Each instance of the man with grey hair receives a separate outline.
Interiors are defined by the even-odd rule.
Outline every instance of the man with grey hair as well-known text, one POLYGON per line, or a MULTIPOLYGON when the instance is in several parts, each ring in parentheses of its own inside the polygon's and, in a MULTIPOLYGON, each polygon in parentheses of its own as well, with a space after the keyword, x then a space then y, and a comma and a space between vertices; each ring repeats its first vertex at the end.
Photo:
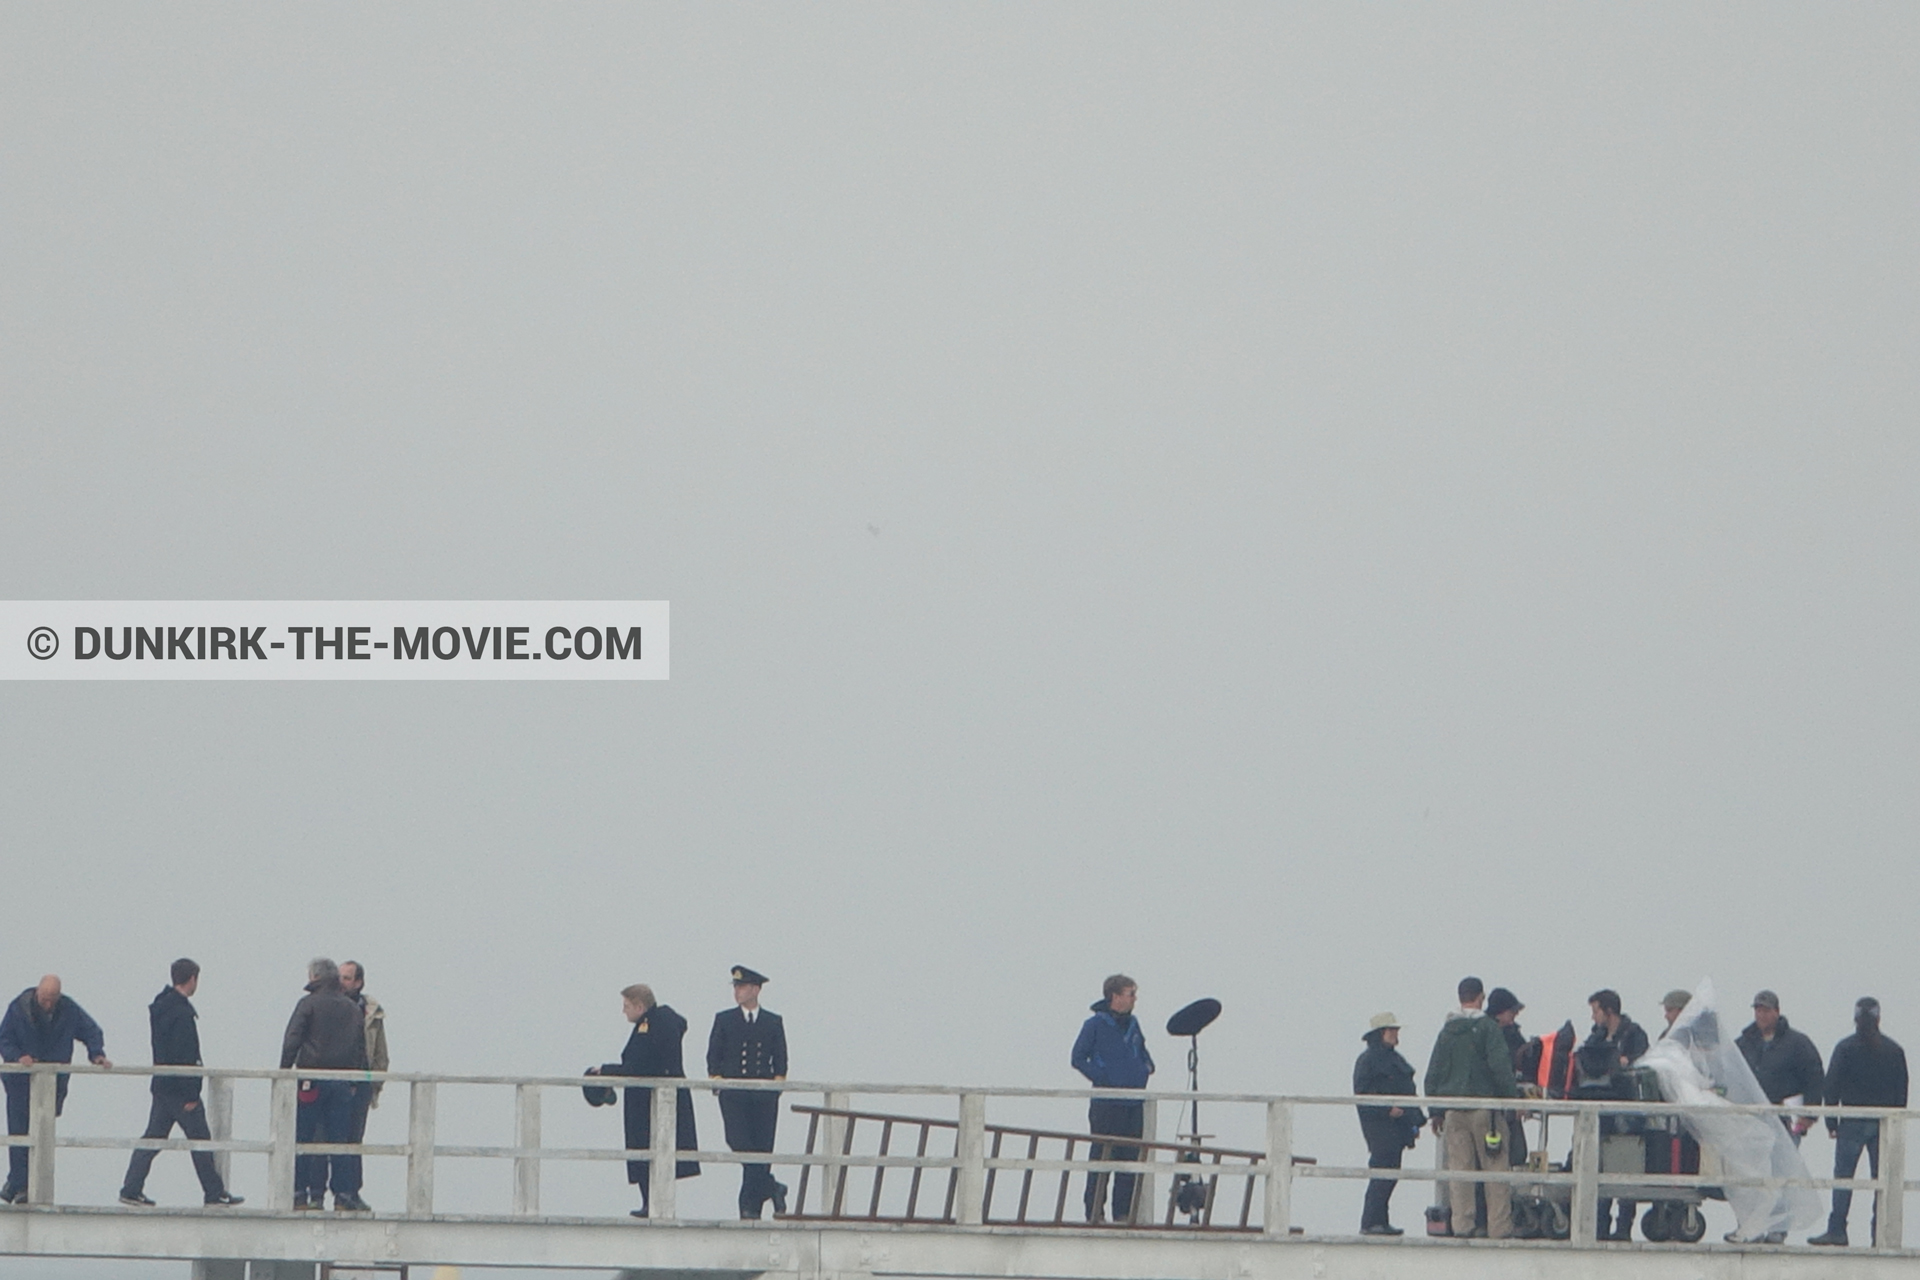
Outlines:
MULTIPOLYGON (((309 963, 306 995, 297 1003, 283 1038, 281 1069, 366 1070, 368 1066, 363 1011, 343 990, 338 968, 331 959, 317 958, 309 963)), ((353 1143, 357 1085, 346 1080, 301 1080, 295 1139, 300 1143, 353 1143)), ((295 1162, 295 1209, 321 1210, 330 1184, 336 1211, 371 1212, 361 1197, 361 1158, 357 1155, 300 1155, 295 1162)))

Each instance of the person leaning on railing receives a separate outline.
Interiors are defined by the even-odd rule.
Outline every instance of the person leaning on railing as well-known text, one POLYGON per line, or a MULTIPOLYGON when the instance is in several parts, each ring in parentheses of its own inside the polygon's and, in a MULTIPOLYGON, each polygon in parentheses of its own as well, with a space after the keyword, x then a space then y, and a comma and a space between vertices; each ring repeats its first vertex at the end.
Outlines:
MULTIPOLYGON (((112 1066, 104 1053, 103 1031, 90 1015, 63 992, 60 977, 48 973, 37 985, 24 990, 8 1007, 0 1022, 0 1059, 13 1064, 71 1063, 75 1041, 85 1044, 89 1062, 102 1067, 112 1066)), ((29 1132, 31 1075, 23 1073, 7 1073, 4 1078, 8 1133, 15 1137, 29 1132)), ((28 1148, 16 1145, 9 1149, 9 1176, 0 1190, 0 1201, 15 1203, 26 1199, 28 1192, 28 1148)), ((62 1113, 70 1076, 63 1073, 56 1078, 55 1115, 62 1113)))
MULTIPOLYGON (((1519 1097, 1512 1057, 1501 1029, 1484 1011, 1485 987, 1478 977, 1466 977, 1457 986, 1460 1009, 1449 1014, 1432 1051, 1424 1083, 1427 1096, 1508 1099, 1519 1097)), ((1442 1139, 1445 1169, 1503 1171, 1509 1168, 1510 1128, 1505 1112, 1491 1107, 1432 1112, 1435 1133, 1442 1139)), ((1447 1181, 1451 1235, 1505 1238, 1512 1234, 1511 1189, 1506 1182, 1447 1181), (1484 1233, 1476 1224, 1476 1188, 1484 1188, 1488 1221, 1484 1233)))

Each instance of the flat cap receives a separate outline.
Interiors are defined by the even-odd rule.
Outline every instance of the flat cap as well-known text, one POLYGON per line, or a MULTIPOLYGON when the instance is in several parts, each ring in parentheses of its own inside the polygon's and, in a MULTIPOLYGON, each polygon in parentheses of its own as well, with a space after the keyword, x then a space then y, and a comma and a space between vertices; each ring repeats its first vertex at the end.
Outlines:
POLYGON ((1669 991, 1662 999, 1661 1003, 1663 1008, 1676 1011, 1684 1009, 1692 1000, 1691 992, 1681 989, 1675 989, 1669 991))

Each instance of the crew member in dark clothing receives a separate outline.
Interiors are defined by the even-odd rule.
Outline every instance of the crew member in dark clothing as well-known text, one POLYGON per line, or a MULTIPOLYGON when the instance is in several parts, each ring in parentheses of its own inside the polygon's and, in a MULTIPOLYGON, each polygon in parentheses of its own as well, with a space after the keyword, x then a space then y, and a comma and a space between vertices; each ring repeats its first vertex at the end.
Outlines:
MULTIPOLYGON (((1357 1108, 1364 1138, 1369 1149, 1369 1168, 1401 1169, 1404 1152, 1413 1147, 1426 1120, 1423 1110, 1410 1104, 1417 1093, 1414 1068, 1397 1052, 1400 1024, 1392 1013, 1381 1013, 1371 1018, 1369 1030, 1362 1039, 1367 1046, 1354 1065, 1353 1092, 1357 1095, 1384 1095, 1407 1100, 1403 1105, 1362 1105, 1357 1108)), ((1360 1228, 1363 1235, 1398 1236, 1405 1233, 1390 1223, 1389 1202, 1398 1180, 1377 1178, 1368 1180, 1360 1228)))
MULTIPOLYGON (((1521 1060, 1526 1050, 1527 1039, 1517 1020, 1519 1015, 1526 1007, 1509 988, 1497 987, 1488 992, 1485 1011, 1500 1029, 1514 1063, 1516 1082, 1524 1087, 1529 1082, 1521 1067, 1521 1060)), ((1528 1149, 1520 1113, 1514 1110, 1506 1114, 1507 1133, 1511 1148, 1508 1153, 1509 1166, 1513 1168, 1525 1167, 1528 1149)), ((1484 1212, 1484 1194, 1481 1207, 1484 1212)))
MULTIPOLYGON (((1824 1092, 1825 1070, 1818 1049, 1806 1034, 1792 1029, 1780 1012, 1779 998, 1772 990, 1762 990, 1753 998, 1754 1021, 1741 1034, 1736 1042, 1769 1102, 1776 1105, 1815 1104, 1824 1092)), ((1812 1123, 1809 1117, 1780 1117, 1797 1146, 1812 1123)))
MULTIPOLYGON (((742 965, 730 970, 736 1007, 716 1014, 706 1055, 709 1075, 718 1079, 784 1080, 788 1072, 788 1050, 781 1017, 758 1006, 762 986, 770 979, 742 965)), ((718 1095, 728 1148, 736 1152, 772 1152, 775 1141, 779 1099, 778 1091, 719 1090, 718 1095)), ((776 1217, 787 1213, 786 1186, 773 1178, 770 1163, 743 1164, 738 1206, 741 1219, 758 1220, 766 1203, 771 1199, 776 1217)))
MULTIPOLYGON (((75 1041, 84 1043, 90 1063, 109 1068, 101 1028, 75 1001, 63 994, 59 976, 49 974, 17 996, 0 1019, 0 1059, 13 1064, 71 1063, 75 1041)), ((4 1078, 8 1131, 11 1136, 25 1135, 29 1132, 31 1077, 28 1073, 7 1073, 4 1078)), ((9 1176, 0 1190, 0 1200, 9 1203, 24 1202, 28 1193, 28 1147, 15 1145, 9 1148, 9 1176)), ((70 1076, 61 1073, 56 1080, 55 1115, 62 1113, 70 1076)))
MULTIPOLYGON (((619 1061, 588 1070, 589 1075, 684 1079, 683 1042, 687 1021, 668 1006, 657 1004, 651 987, 645 984, 634 984, 622 990, 623 1013, 633 1027, 619 1061)), ((653 1088, 623 1089, 625 1144, 629 1151, 647 1151, 651 1147, 653 1088)), ((676 1089, 675 1144, 677 1150, 699 1150, 690 1090, 676 1089)), ((649 1159, 627 1161, 628 1181, 640 1188, 641 1208, 631 1211, 633 1217, 648 1217, 650 1200, 649 1159)), ((696 1177, 700 1171, 697 1161, 679 1160, 675 1167, 675 1178, 696 1177)))
MULTIPOLYGON (((1155 1068, 1134 1011, 1137 1001, 1137 984, 1124 974, 1114 974, 1103 982, 1103 999, 1093 1004, 1071 1050, 1070 1064, 1097 1088, 1143 1089, 1155 1068)), ((1140 1138, 1144 1130, 1144 1104, 1130 1099, 1089 1099, 1089 1133, 1118 1138, 1140 1138)), ((1112 1221, 1129 1221, 1136 1174, 1119 1173, 1112 1175, 1112 1221)), ((1089 1172, 1084 1198, 1087 1220, 1096 1223, 1104 1216, 1108 1174, 1089 1172)), ((1093 1142, 1089 1144, 1089 1161, 1134 1161, 1140 1157, 1139 1147, 1093 1142)))
MULTIPOLYGON (((368 1070, 364 1011, 343 990, 337 966, 331 959, 317 958, 309 963, 306 995, 297 1003, 284 1036, 280 1067, 320 1070, 368 1070)), ((356 1082, 331 1079, 300 1081, 295 1140, 300 1143, 354 1143, 357 1092, 356 1082)), ((298 1155, 295 1170, 295 1210, 322 1210, 326 1191, 331 1187, 337 1212, 371 1212, 359 1194, 363 1180, 360 1155, 320 1155, 298 1155)))
MULTIPOLYGON (((149 1007, 153 1061, 155 1065, 200 1066, 202 1061, 196 1023, 197 1013, 190 999, 197 990, 200 968, 194 960, 182 958, 173 962, 170 973, 171 984, 157 995, 149 1007)), ((168 1139, 176 1124, 188 1140, 206 1141, 212 1138, 202 1101, 202 1081, 199 1076, 154 1075, 149 1086, 152 1097, 148 1126, 142 1136, 147 1139, 168 1139)), ((244 1202, 227 1191, 211 1151, 193 1151, 192 1159, 207 1206, 232 1207, 244 1202)), ((144 1194, 144 1185, 158 1150, 142 1149, 134 1151, 119 1197, 120 1204, 149 1208, 155 1203, 144 1194)))
MULTIPOLYGON (((1588 1096, 1627 1097, 1624 1069, 1648 1050, 1650 1041, 1644 1030, 1624 1014, 1619 993, 1605 988, 1588 997, 1594 1028, 1581 1050, 1583 1067, 1595 1072, 1603 1065, 1606 1071, 1605 1084, 1596 1079, 1590 1088, 1604 1089, 1605 1093, 1589 1092, 1588 1096)), ((1619 1200, 1617 1223, 1610 1231, 1609 1221, 1615 1202, 1603 1197, 1598 1202, 1597 1239, 1604 1240, 1630 1241, 1637 1203, 1631 1200, 1619 1200)), ((1602 1132, 1619 1132, 1629 1117, 1602 1116, 1602 1132)))
MULTIPOLYGON (((1854 1017, 1856 1033, 1837 1043, 1828 1065, 1823 1091, 1824 1105, 1906 1108, 1908 1098, 1908 1071, 1903 1049, 1880 1031, 1880 1007, 1877 999, 1865 997, 1856 1002, 1854 1017)), ((1863 1148, 1868 1154, 1871 1176, 1878 1178, 1879 1122, 1876 1118, 1828 1118, 1827 1129, 1836 1140, 1834 1178, 1852 1179, 1863 1148)), ((1853 1194, 1850 1189, 1834 1188, 1828 1226, 1824 1233, 1810 1238, 1809 1244, 1845 1247, 1848 1243, 1848 1220, 1853 1194)), ((1877 1205, 1872 1227, 1877 1239, 1877 1205)))
POLYGON ((1526 1008, 1513 992, 1503 987, 1496 987, 1487 996, 1486 1013, 1501 1029, 1502 1035, 1515 1061, 1516 1073, 1519 1068, 1519 1057, 1526 1047, 1526 1038, 1517 1021, 1518 1015, 1526 1008))

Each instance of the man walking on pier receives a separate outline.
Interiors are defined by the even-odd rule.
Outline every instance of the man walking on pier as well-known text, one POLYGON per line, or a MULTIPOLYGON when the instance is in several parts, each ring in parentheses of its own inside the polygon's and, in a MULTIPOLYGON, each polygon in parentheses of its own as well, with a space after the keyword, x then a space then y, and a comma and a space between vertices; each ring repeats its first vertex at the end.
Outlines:
MULTIPOLYGON (((90 1063, 109 1068, 101 1028, 75 1001, 63 994, 60 977, 50 974, 17 996, 0 1019, 0 1059, 13 1064, 71 1063, 75 1041, 84 1043, 90 1063)), ((31 1075, 9 1072, 4 1078, 8 1133, 16 1137, 29 1132, 31 1075)), ((0 1190, 0 1202, 17 1203, 26 1199, 28 1188, 28 1147, 16 1145, 9 1149, 9 1176, 0 1190)), ((55 1115, 62 1113, 70 1076, 61 1073, 56 1082, 55 1115)))
MULTIPOLYGON (((1084 1022, 1072 1049, 1071 1065, 1098 1088, 1144 1089, 1155 1068, 1136 1017, 1137 984, 1123 973, 1105 979, 1102 999, 1091 1006, 1092 1013, 1084 1022)), ((1089 1100, 1089 1130, 1091 1134, 1121 1138, 1140 1138, 1144 1128, 1144 1103, 1128 1099, 1097 1098, 1089 1100)), ((1112 1221, 1123 1223, 1129 1220, 1136 1175, 1129 1173, 1112 1174, 1112 1221)), ((1107 1173, 1088 1173, 1085 1195, 1087 1221, 1099 1222, 1103 1216, 1107 1173)), ((1139 1159, 1140 1148, 1094 1141, 1088 1148, 1090 1161, 1131 1161, 1139 1159)))
MULTIPOLYGON (((1424 1083, 1429 1098, 1451 1097, 1509 1099, 1519 1096, 1514 1065, 1500 1026, 1484 1012, 1485 987, 1478 977, 1466 977, 1456 987, 1461 1008, 1447 1016, 1432 1052, 1424 1083)), ((1511 1146, 1505 1111, 1486 1108, 1441 1111, 1431 1109, 1436 1134, 1443 1142, 1444 1167, 1448 1170, 1507 1171, 1511 1146)), ((1463 1236, 1482 1234, 1476 1223, 1476 1188, 1483 1188, 1487 1209, 1486 1237, 1505 1238, 1512 1234, 1511 1187, 1506 1182, 1447 1181, 1452 1235, 1463 1236)))
MULTIPOLYGON (((707 1058, 709 1076, 722 1079, 784 1080, 788 1072, 787 1046, 781 1017, 759 1007, 759 995, 768 978, 751 969, 737 965, 730 971, 736 1007, 717 1013, 710 1036, 707 1058)), ((717 1092, 729 1149, 736 1152, 772 1152, 775 1142, 779 1095, 773 1090, 721 1090, 717 1092)), ((744 1163, 738 1205, 741 1219, 758 1220, 766 1203, 771 1199, 776 1217, 787 1213, 786 1186, 773 1178, 770 1163, 744 1163)))
MULTIPOLYGON (((149 1007, 153 1065, 200 1066, 202 1061, 196 1023, 197 1013, 190 999, 197 990, 200 968, 191 958, 173 961, 169 985, 155 997, 149 1007)), ((188 1140, 205 1141, 212 1137, 202 1099, 202 1077, 186 1075, 154 1075, 150 1083, 151 1101, 149 1124, 142 1136, 147 1139, 167 1139, 177 1124, 188 1140)), ((242 1198, 228 1193, 211 1151, 191 1152, 206 1206, 232 1207, 242 1203, 242 1198)), ((144 1194, 145 1182, 158 1151, 151 1148, 134 1151, 119 1197, 120 1204, 149 1208, 155 1203, 144 1194)))
MULTIPOLYGON (((367 1070, 364 1014, 342 989, 338 968, 331 959, 317 958, 308 965, 307 993, 297 1004, 284 1035, 280 1067, 322 1070, 367 1070)), ((356 1085, 349 1080, 301 1080, 296 1125, 297 1143, 345 1143, 353 1141, 356 1085)), ((299 1155, 295 1161, 295 1210, 321 1210, 330 1184, 336 1211, 371 1212, 359 1194, 363 1180, 360 1155, 299 1155)))

